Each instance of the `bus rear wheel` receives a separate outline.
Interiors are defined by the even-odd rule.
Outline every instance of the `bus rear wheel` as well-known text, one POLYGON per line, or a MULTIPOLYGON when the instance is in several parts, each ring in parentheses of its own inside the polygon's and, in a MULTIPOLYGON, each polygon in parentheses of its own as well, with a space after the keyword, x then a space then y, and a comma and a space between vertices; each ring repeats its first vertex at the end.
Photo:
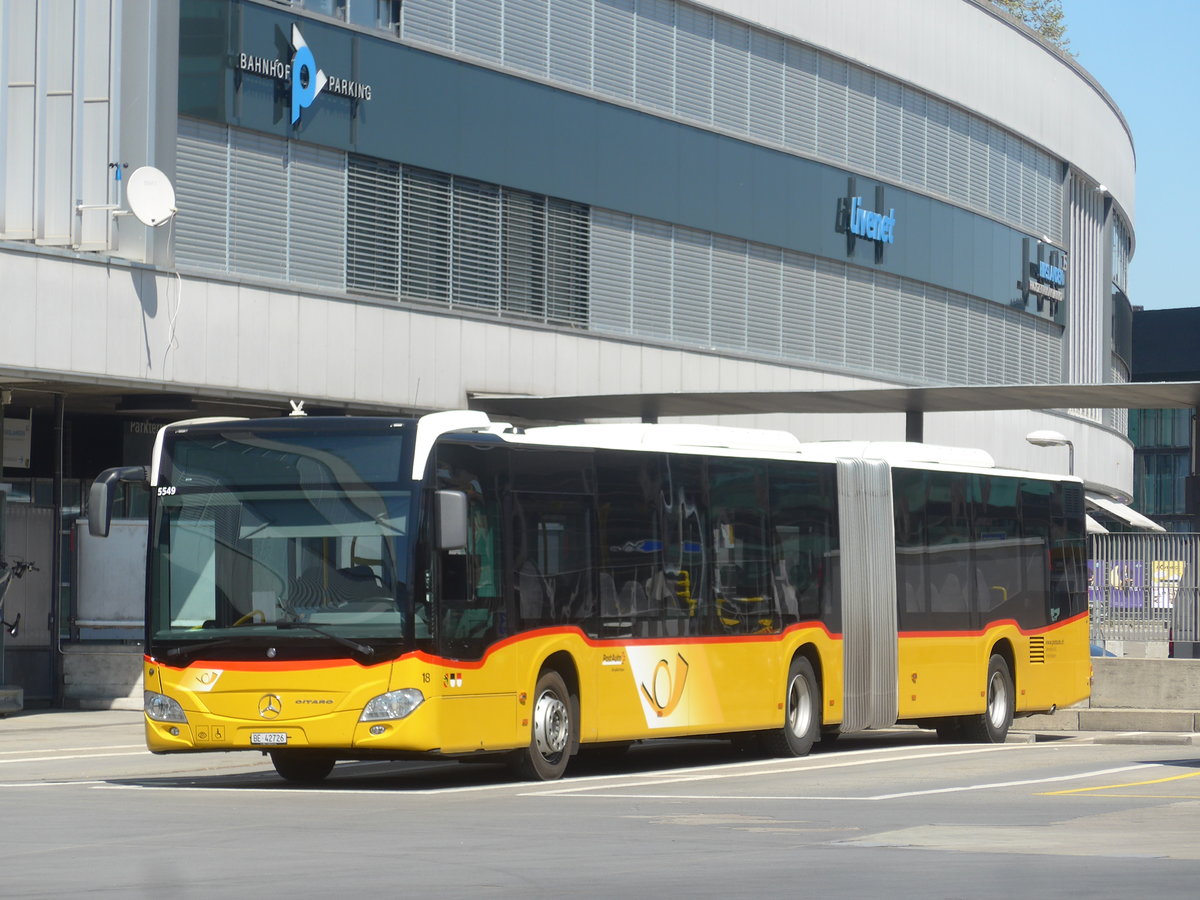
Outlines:
POLYGON ((785 718, 783 728, 763 733, 763 747, 770 755, 783 757, 787 756, 802 757, 809 753, 820 732, 821 705, 820 692, 811 663, 805 657, 796 657, 792 662, 789 670, 785 692, 785 718))
POLYGON ((526 748, 515 752, 512 758, 512 768, 518 776, 525 780, 555 781, 563 775, 569 761, 572 748, 577 742, 576 732, 578 727, 574 712, 577 707, 562 677, 557 671, 549 670, 542 673, 537 682, 533 697, 530 745, 526 748))
POLYGON ((278 774, 287 781, 297 783, 317 783, 325 779, 333 769, 336 760, 332 755, 318 752, 280 750, 270 752, 272 762, 278 774))
POLYGON ((953 726, 938 726, 938 735, 942 740, 976 743, 1003 743, 1006 739, 1014 717, 1015 703, 1015 689, 1008 663, 1001 655, 995 654, 990 657, 986 686, 986 704, 983 714, 958 717, 953 726))

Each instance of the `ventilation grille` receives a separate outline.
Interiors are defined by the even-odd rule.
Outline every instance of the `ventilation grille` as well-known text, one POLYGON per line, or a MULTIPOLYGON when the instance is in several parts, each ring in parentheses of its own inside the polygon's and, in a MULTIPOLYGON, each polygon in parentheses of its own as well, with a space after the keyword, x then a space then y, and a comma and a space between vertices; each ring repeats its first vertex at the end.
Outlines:
POLYGON ((1045 640, 1044 636, 1032 636, 1029 641, 1029 660, 1031 664, 1042 664, 1046 662, 1045 651, 1045 640))

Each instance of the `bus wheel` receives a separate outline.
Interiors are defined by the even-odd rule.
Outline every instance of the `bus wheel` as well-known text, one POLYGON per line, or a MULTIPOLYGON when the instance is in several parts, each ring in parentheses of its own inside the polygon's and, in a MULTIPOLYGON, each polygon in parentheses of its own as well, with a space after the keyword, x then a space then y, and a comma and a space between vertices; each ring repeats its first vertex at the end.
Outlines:
POLYGON ((1007 663, 1001 655, 992 655, 989 664, 986 692, 986 708, 982 715, 964 717, 961 721, 961 738, 967 742, 1001 743, 1005 741, 1014 716, 1015 694, 1013 682, 1007 663))
POLYGON ((792 662, 789 670, 785 695, 785 720, 782 729, 766 732, 763 736, 763 747, 770 755, 803 757, 809 753, 820 731, 820 693, 811 664, 805 657, 796 657, 792 662))
POLYGON ((532 712, 532 733, 529 747, 514 754, 513 769, 524 780, 555 780, 562 776, 566 768, 575 739, 577 724, 573 719, 574 702, 561 675, 556 671, 550 670, 542 673, 536 684, 532 712))
POLYGON ((332 770, 336 760, 331 754, 297 751, 274 751, 270 753, 273 765, 279 775, 288 781, 298 783, 317 783, 326 778, 332 770))

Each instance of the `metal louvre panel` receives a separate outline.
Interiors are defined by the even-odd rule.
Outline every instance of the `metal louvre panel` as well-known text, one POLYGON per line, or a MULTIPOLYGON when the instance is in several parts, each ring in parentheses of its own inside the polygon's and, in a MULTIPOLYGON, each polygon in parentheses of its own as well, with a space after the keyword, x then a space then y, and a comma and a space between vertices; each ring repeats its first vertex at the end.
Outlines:
POLYGON ((873 345, 876 338, 873 320, 874 293, 872 275, 868 270, 846 265, 845 305, 846 365, 860 371, 870 371, 873 366, 873 345))
POLYGON ((994 215, 1002 218, 1006 216, 1007 206, 1007 176, 1006 157, 1008 138, 1007 133, 997 127, 989 125, 988 130, 988 210, 994 215))
POLYGON ((675 74, 676 81, 675 114, 708 123, 713 119, 713 46, 714 18, 712 12, 681 4, 677 6, 676 15, 675 74))
POLYGON ((949 384, 966 384, 976 368, 969 346, 969 327, 968 302, 966 297, 953 291, 945 291, 945 310, 943 316, 945 322, 947 338, 946 367, 946 379, 949 384))
POLYGON ((1006 380, 1006 357, 1008 349, 1005 332, 1005 323, 1006 309, 998 304, 985 302, 981 304, 975 304, 974 315, 981 320, 982 328, 974 329, 985 332, 986 338, 986 376, 988 383, 997 384, 1014 383, 1006 380))
POLYGON ((844 716, 840 729, 846 732, 893 725, 898 717, 898 634, 894 532, 889 468, 884 461, 842 458, 837 460, 841 593, 844 652, 844 716))
POLYGON ((632 334, 632 240, 633 216, 592 208, 591 213, 590 269, 591 297, 588 313, 589 328, 598 331, 622 334, 632 334))
POLYGON ((427 43, 447 48, 453 47, 453 4, 442 0, 405 0, 401 8, 401 34, 405 39, 427 43))
POLYGON ((501 309, 506 313, 540 318, 544 315, 546 294, 546 211, 544 198, 513 190, 503 190, 502 195, 502 226, 501 309))
POLYGON ((347 247, 347 165, 345 152, 289 141, 288 188, 288 276, 290 281, 327 286, 342 290, 346 285, 347 247))
POLYGON ((786 49, 784 97, 785 106, 784 121, 784 141, 787 146, 799 152, 812 155, 816 153, 817 117, 817 91, 819 55, 810 48, 789 42, 786 49))
POLYGON ((449 175, 404 167, 403 174, 401 252, 401 294, 408 297, 445 303, 450 301, 451 182, 449 175))
POLYGON ((784 109, 783 94, 785 43, 781 38, 754 29, 751 34, 751 47, 749 81, 749 131, 752 136, 776 144, 782 144, 784 130, 783 119, 784 109))
POLYGON ((452 257, 452 305, 464 305, 492 310, 499 310, 500 253, 499 188, 495 185, 459 178, 453 178, 452 257))
POLYGON ((914 360, 921 365, 920 342, 914 347, 902 344, 900 281, 899 277, 883 272, 874 272, 874 279, 872 335, 874 343, 872 368, 875 372, 895 375, 902 372, 902 359, 914 360), (913 354, 915 348, 919 353, 913 354))
POLYGON ((719 236, 713 237, 712 333, 714 345, 723 348, 741 350, 746 349, 747 245, 745 241, 719 236))
POLYGON ((667 339, 671 338, 672 304, 672 245, 670 225, 645 219, 635 219, 633 225, 633 271, 632 284, 633 302, 632 317, 634 332, 641 336, 653 336, 667 339))
POLYGON ((454 23, 454 50, 461 53, 497 62, 501 62, 502 28, 502 4, 493 0, 455 0, 454 23))
POLYGON ((927 302, 922 285, 906 279, 898 279, 897 289, 899 351, 904 369, 911 369, 916 360, 916 379, 928 382, 944 382, 945 328, 935 318, 926 316, 927 302))
POLYGON ((902 180, 910 184, 924 187, 926 182, 926 95, 908 86, 902 88, 902 180))
POLYGON ((1011 221, 1021 221, 1022 209, 1023 183, 1021 158, 1023 142, 1014 135, 1006 134, 1005 167, 1006 198, 1005 211, 1006 217, 1011 221))
POLYGON ((953 200, 965 204, 970 203, 970 172, 971 168, 970 151, 970 117, 961 109, 950 106, 947 126, 948 132, 948 196, 953 200))
POLYGON ((176 188, 178 208, 188 210, 188 214, 175 218, 176 240, 175 256, 178 264, 228 271, 229 161, 228 128, 188 118, 180 118, 178 127, 176 188))
POLYGON ((398 164, 350 155, 348 162, 347 286, 353 289, 395 297, 399 292, 400 254, 400 168, 398 164))
POLYGON ((989 176, 990 152, 988 144, 988 124, 973 116, 970 120, 970 182, 969 205, 979 210, 989 210, 989 176))
POLYGON ((282 280, 286 277, 287 217, 278 215, 279 199, 287 196, 287 142, 283 139, 235 129, 230 132, 230 248, 229 271, 282 280))
POLYGON ((676 226, 674 230, 675 247, 673 281, 674 297, 672 331, 676 339, 696 346, 707 347, 712 345, 710 324, 712 319, 712 237, 706 232, 676 226))
POLYGON ((633 100, 634 56, 634 0, 595 0, 594 65, 594 90, 628 100, 633 100))
POLYGON ((960 333, 963 337, 962 343, 966 356, 965 366, 969 366, 976 380, 981 380, 985 383, 994 383, 991 372, 992 366, 988 357, 989 333, 985 311, 979 308, 963 295, 951 293, 951 305, 959 308, 965 325, 960 333))
POLYGON ((548 75, 548 17, 547 0, 503 0, 503 36, 502 56, 505 66, 543 76, 548 75))
POLYGON ((903 116, 903 89, 900 84, 882 76, 875 77, 876 104, 876 138, 875 161, 876 169, 880 174, 898 180, 902 177, 903 142, 902 138, 903 116))
POLYGON ((589 219, 587 206, 553 198, 547 198, 546 247, 547 318, 552 321, 586 324, 588 317, 589 284, 588 277, 589 243, 589 219))
POLYGON ((749 27, 719 17, 715 20, 713 81, 714 101, 714 124, 718 127, 740 134, 748 131, 749 99, 749 27))
POLYGON ((839 366, 846 364, 846 308, 845 286, 847 265, 843 263, 819 257, 814 259, 815 289, 814 299, 815 313, 814 326, 816 337, 816 360, 839 366))
POLYGON ((820 56, 818 68, 817 119, 817 154, 829 160, 842 161, 847 158, 847 119, 848 63, 831 57, 820 56))
POLYGON ((549 4, 548 73, 550 78, 567 84, 590 89, 592 85, 592 0, 554 0, 549 4))
POLYGON ((655 109, 674 111, 674 3, 670 0, 638 0, 635 41, 634 94, 636 102, 655 109))
POLYGON ((876 150, 875 93, 875 74, 856 66, 850 66, 848 72, 847 152, 849 164, 863 171, 871 171, 877 168, 876 150))
POLYGON ((782 305, 781 352, 785 358, 806 361, 815 359, 814 305, 815 301, 814 258, 810 255, 784 249, 782 259, 782 305))
POLYGON ((945 196, 949 196, 949 106, 940 100, 930 97, 926 104, 927 119, 926 124, 926 185, 929 191, 945 196))
POLYGON ((747 340, 749 352, 777 357, 781 355, 781 314, 782 308, 781 285, 781 249, 752 243, 748 245, 747 340))

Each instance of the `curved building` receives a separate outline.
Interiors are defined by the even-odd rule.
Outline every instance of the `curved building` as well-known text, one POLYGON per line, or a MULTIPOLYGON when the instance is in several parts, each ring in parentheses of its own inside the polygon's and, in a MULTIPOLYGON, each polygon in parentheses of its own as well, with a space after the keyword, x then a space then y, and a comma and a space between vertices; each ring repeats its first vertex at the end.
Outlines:
MULTIPOLYGON (((274 416, 302 399, 308 408, 363 413, 463 407, 472 393, 575 394, 1127 381, 1131 314, 1125 290, 1133 237, 1135 159, 1131 134, 1117 106, 1084 69, 984 0, 709 0, 186 0, 162 3, 111 0, 65 8, 53 2, 4 5, 1 210, 0 375, 25 467, 8 452, 5 478, 36 501, 40 482, 59 484, 55 516, 71 518, 71 499, 102 466, 141 462, 157 422, 210 412, 274 416), (173 181, 177 214, 157 228, 125 213, 127 176, 150 164, 173 181)), ((1129 494, 1133 463, 1122 411, 1078 410, 930 414, 923 430, 929 442, 985 447, 1004 466, 1065 471, 1066 454, 1027 445, 1025 433, 1049 427, 1073 440, 1076 472, 1100 490, 1129 494)), ((805 438, 903 438, 902 414, 727 417, 731 423, 783 427, 805 438)))

